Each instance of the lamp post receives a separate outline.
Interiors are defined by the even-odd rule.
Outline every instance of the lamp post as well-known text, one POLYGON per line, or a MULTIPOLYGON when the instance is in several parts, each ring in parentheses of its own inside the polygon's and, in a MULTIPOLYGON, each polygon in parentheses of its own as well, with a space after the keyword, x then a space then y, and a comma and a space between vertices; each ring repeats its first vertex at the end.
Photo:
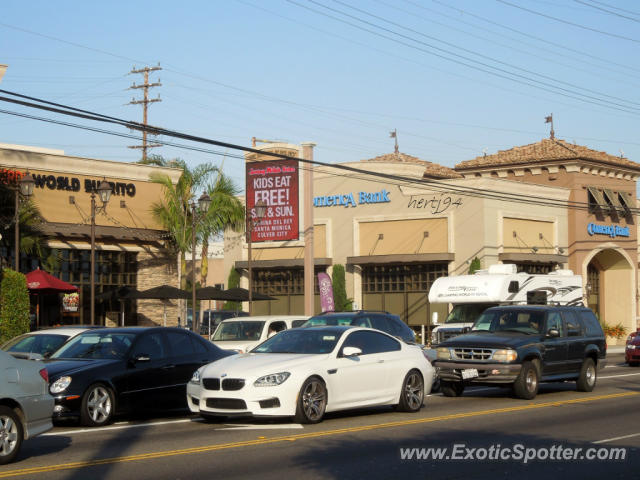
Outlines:
POLYGON ((102 181, 97 188, 92 188, 91 195, 91 239, 90 262, 90 324, 95 326, 95 225, 95 216, 98 211, 104 211, 109 200, 112 190, 111 186, 104 177, 102 181), (96 207, 96 193, 97 193, 102 203, 101 207, 96 207))
POLYGON ((253 299, 252 291, 253 293, 252 270, 252 233, 255 226, 259 224, 266 212, 267 205, 260 199, 254 206, 255 218, 251 213, 253 212, 247 212, 246 216, 247 222, 247 230, 248 234, 247 238, 248 252, 247 271, 248 269, 248 290, 249 316, 253 315, 253 308, 252 303, 253 299))
POLYGON ((14 216, 15 228, 15 271, 20 272, 20 258, 19 241, 20 237, 19 228, 19 213, 20 193, 27 199, 32 195, 35 183, 35 181, 29 172, 27 171, 26 175, 20 179, 15 189, 15 212, 14 216))
POLYGON ((192 216, 192 270, 191 274, 192 292, 192 331, 197 334, 199 326, 196 320, 196 221, 199 221, 207 212, 211 203, 210 197, 205 193, 203 193, 198 200, 198 205, 193 201, 191 202, 192 216))

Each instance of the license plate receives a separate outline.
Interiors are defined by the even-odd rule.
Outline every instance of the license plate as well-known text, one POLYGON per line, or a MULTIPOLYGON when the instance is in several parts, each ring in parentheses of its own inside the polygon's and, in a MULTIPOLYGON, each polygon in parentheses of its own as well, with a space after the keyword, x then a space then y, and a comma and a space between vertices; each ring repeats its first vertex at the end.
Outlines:
POLYGON ((462 378, 465 379, 469 379, 478 377, 478 370, 476 369, 464 369, 460 372, 462 373, 462 378))

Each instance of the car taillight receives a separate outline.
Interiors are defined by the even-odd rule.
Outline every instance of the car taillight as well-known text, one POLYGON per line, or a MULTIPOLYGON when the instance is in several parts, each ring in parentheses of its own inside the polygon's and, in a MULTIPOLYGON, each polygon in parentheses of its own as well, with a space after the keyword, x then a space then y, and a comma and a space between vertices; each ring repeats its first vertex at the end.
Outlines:
POLYGON ((44 380, 47 384, 49 383, 49 379, 48 372, 45 367, 39 371, 40 376, 41 376, 44 380))

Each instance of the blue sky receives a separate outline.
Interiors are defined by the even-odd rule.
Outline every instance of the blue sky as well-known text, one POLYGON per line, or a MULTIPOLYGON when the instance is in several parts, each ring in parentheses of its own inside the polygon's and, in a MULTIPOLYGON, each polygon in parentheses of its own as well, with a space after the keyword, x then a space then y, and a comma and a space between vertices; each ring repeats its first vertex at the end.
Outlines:
MULTIPOLYGON (((539 141, 550 134, 543 118, 553 112, 556 137, 640 162, 639 114, 640 5, 630 0, 315 0, 113 1, 107 2, 2 0, 0 22, 0 62, 9 65, 0 88, 140 122, 142 108, 125 104, 141 92, 127 89, 133 82, 142 83, 141 75, 127 75, 133 66, 162 64, 163 70, 151 76, 163 86, 152 90, 152 98, 159 94, 163 101, 150 106, 150 124, 249 147, 251 136, 295 143, 316 142, 315 159, 329 163, 361 160, 394 151, 389 132, 397 128, 401 152, 448 166, 480 155, 539 141)), ((64 149, 67 154, 122 161, 137 161, 140 152, 126 148, 135 141, 0 114, 0 142, 64 149)), ((169 158, 181 157, 192 165, 208 161, 220 164, 224 157, 164 146, 151 151, 169 158)), ((224 170, 243 187, 244 171, 241 159, 224 158, 224 170)), ((27 111, 3 102, 0 109, 27 111)), ((56 115, 29 111, 49 118, 56 115)))

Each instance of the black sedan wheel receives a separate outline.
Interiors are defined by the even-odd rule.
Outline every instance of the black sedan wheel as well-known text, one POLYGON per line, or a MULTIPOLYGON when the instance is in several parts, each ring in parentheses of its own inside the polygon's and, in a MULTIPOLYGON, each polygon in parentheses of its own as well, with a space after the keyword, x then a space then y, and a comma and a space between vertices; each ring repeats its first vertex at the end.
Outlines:
POLYGON ((81 409, 81 421, 83 425, 92 426, 101 426, 109 424, 113 419, 115 408, 115 402, 113 393, 109 388, 102 384, 94 384, 88 388, 83 397, 81 409))
POLYGON ((24 433, 22 423, 19 417, 13 409, 5 406, 0 406, 0 464, 5 464, 13 461, 18 453, 24 437, 24 433))
POLYGON ((424 383, 421 374, 416 370, 411 370, 406 376, 404 380, 399 403, 397 406, 397 411, 408 412, 418 412, 422 406, 424 398, 424 383))
POLYGON ((321 422, 323 418, 327 401, 327 391, 324 383, 319 377, 311 377, 304 382, 299 393, 295 418, 296 423, 312 424, 321 422))

